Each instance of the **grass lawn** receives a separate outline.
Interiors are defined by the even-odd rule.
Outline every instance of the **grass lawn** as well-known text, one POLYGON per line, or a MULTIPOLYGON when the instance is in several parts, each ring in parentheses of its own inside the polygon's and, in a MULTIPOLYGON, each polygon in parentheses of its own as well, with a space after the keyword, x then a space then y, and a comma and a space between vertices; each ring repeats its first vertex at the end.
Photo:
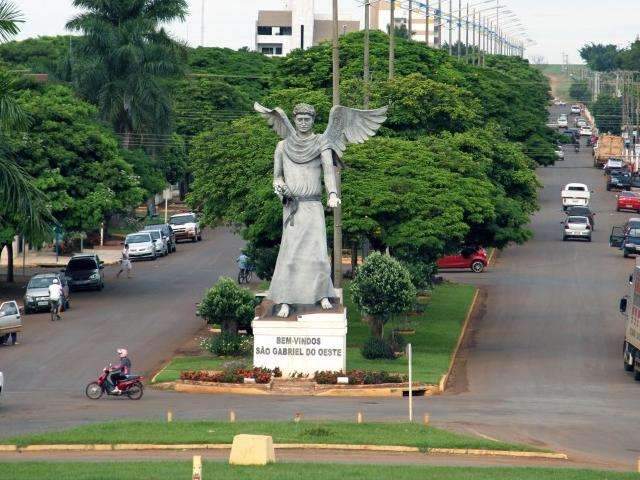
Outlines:
POLYGON ((173 358, 170 363, 161 370, 154 379, 153 383, 170 382, 179 379, 181 371, 192 370, 220 370, 224 363, 235 360, 251 362, 250 360, 242 357, 238 358, 216 357, 202 355, 204 356, 182 356, 173 358))
MULTIPOLYGON (((413 354, 413 373, 415 381, 437 384, 448 369, 452 354, 459 337, 462 325, 475 293, 475 287, 467 285, 447 283, 435 287, 423 314, 408 318, 412 327, 416 330, 415 334, 405 336, 406 340, 412 344, 413 354)), ((369 326, 362 322, 360 314, 349 296, 348 283, 345 287, 345 303, 348 309, 347 368, 352 369, 372 370, 403 373, 407 373, 407 360, 404 356, 394 360, 369 360, 362 357, 360 347, 370 334, 369 326)), ((385 325, 385 331, 389 331, 396 326, 402 325, 402 321, 396 320, 385 325)))
MULTIPOLYGON (((476 289, 468 285, 445 283, 435 288, 423 314, 407 318, 409 323, 416 330, 415 334, 405 336, 408 342, 412 342, 414 377, 415 381, 434 384, 438 383, 442 375, 446 373, 466 315, 476 289)), ((394 360, 369 360, 362 357, 360 347, 369 336, 369 326, 361 321, 360 313, 352 301, 349 292, 349 283, 345 284, 345 303, 348 312, 347 369, 368 370, 407 373, 407 360, 404 356, 394 360)), ((156 376, 154 383, 176 381, 183 370, 219 370, 224 363, 234 360, 244 360, 247 364, 251 364, 251 358, 218 358, 207 355, 191 357, 176 357, 156 376)), ((403 320, 397 319, 387 324, 384 328, 387 332, 396 327, 404 324, 403 320)))
POLYGON ((59 432, 49 432, 4 439, 0 443, 7 444, 27 445, 36 444, 87 444, 148 443, 167 444, 232 443, 233 437, 238 434, 248 434, 271 435, 275 443, 365 444, 411 446, 423 449, 432 448, 462 448, 512 450, 533 450, 529 446, 505 443, 453 433, 443 430, 414 423, 370 423, 360 424, 344 422, 294 422, 258 421, 232 423, 216 421, 195 421, 157 422, 134 421, 130 422, 115 422, 86 425, 59 432))
MULTIPOLYGON (((220 462, 203 462, 203 479, 228 480, 242 479, 253 480, 297 480, 303 478, 309 480, 343 480, 347 478, 355 480, 375 480, 379 479, 410 480, 419 479, 442 480, 628 480, 640 478, 639 474, 567 469, 521 468, 494 467, 490 468, 466 467, 436 467, 403 465, 399 466, 383 465, 315 464, 274 464, 262 467, 245 467, 233 466, 220 462)), ((0 471, 8 473, 12 480, 136 480, 142 478, 146 480, 186 479, 191 477, 191 462, 159 462, 76 463, 58 462, 30 462, 0 463, 0 471)))

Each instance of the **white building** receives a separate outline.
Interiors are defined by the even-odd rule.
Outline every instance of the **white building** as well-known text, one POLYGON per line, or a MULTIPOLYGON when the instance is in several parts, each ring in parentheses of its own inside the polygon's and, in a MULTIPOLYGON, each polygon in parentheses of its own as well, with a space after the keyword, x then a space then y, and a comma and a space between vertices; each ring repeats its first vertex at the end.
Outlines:
MULTIPOLYGON (((306 49, 323 41, 330 40, 332 36, 332 23, 329 15, 321 15, 316 12, 315 5, 315 0, 289 0, 284 10, 270 11, 259 11, 256 27, 256 33, 255 50, 267 55, 278 56, 284 56, 296 48, 306 49)), ((360 30, 360 22, 351 20, 339 20, 339 29, 342 34, 360 30)))
MULTIPOLYGON (((391 21, 390 4, 390 0, 380 0, 371 4, 371 26, 387 33, 391 21)), ((414 41, 425 42, 426 38, 426 28, 427 22, 424 8, 418 9, 418 3, 426 4, 425 0, 413 2, 412 17, 412 38, 414 41)), ((396 27, 400 28, 404 25, 408 30, 409 24, 409 11, 401 6, 408 3, 396 1, 394 14, 396 27)), ((429 45, 434 45, 434 31, 435 21, 433 7, 435 1, 430 1, 429 34, 429 45)))

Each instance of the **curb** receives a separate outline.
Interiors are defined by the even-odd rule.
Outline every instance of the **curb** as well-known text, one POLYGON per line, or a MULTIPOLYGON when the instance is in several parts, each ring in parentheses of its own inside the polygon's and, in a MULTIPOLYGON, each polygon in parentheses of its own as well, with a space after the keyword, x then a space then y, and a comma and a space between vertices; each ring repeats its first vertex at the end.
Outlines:
MULTIPOLYGON (((295 449, 306 450, 371 451, 407 453, 416 453, 423 452, 427 454, 480 456, 551 459, 560 460, 568 460, 568 456, 564 453, 546 452, 516 451, 473 449, 426 448, 426 451, 417 447, 382 445, 319 444, 274 444, 274 449, 287 450, 295 449)), ((0 452, 34 452, 87 451, 110 451, 191 450, 218 450, 231 449, 232 444, 52 444, 48 444, 19 447, 15 445, 0 445, 0 452)))
POLYGON ((476 306, 480 291, 480 289, 476 288, 471 304, 466 314, 462 329, 455 348, 451 357, 449 366, 446 373, 441 378, 439 385, 440 393, 443 393, 446 389, 448 381, 463 341, 466 335, 469 323, 476 306))
POLYGON ((487 260, 487 264, 488 266, 492 266, 494 262, 496 256, 497 248, 493 247, 490 254, 488 259, 487 260))

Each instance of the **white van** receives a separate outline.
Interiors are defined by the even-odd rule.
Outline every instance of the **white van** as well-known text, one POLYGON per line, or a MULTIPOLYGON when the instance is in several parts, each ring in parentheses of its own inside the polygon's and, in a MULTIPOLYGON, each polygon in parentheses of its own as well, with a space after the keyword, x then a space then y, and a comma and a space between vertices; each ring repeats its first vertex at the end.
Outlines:
POLYGON ((569 183, 564 186, 561 193, 562 205, 564 210, 573 206, 588 206, 589 204, 591 193, 587 185, 580 183, 569 183))

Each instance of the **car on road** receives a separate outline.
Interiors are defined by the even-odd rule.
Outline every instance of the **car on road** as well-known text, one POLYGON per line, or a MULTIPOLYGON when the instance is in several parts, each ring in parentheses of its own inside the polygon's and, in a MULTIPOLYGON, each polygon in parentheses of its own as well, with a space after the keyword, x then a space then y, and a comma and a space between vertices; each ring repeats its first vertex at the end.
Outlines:
POLYGON ((155 261, 159 254, 152 236, 150 232, 139 232, 126 235, 124 244, 129 246, 129 256, 131 260, 143 258, 147 258, 155 261))
POLYGON ((162 234, 162 230, 145 230, 138 233, 149 233, 154 241, 154 245, 159 256, 165 256, 169 254, 169 249, 167 239, 162 234))
POLYGON ((488 263, 487 251, 481 247, 464 247, 459 253, 442 257, 437 262, 437 267, 440 269, 469 269, 473 272, 478 273, 482 272, 488 263))
POLYGON ((631 174, 628 172, 623 170, 621 171, 613 170, 608 176, 607 174, 606 190, 609 191, 616 189, 617 190, 629 190, 631 187, 631 174))
POLYGON ((576 118, 574 123, 577 128, 581 128, 588 125, 586 119, 579 117, 577 118, 576 118))
POLYGON ((5 344, 9 340, 12 345, 15 345, 17 338, 17 333, 21 331, 23 326, 19 307, 16 301, 8 301, 0 304, 0 344, 5 344))
POLYGON ((625 235, 622 242, 621 249, 625 258, 629 257, 631 255, 635 255, 640 254, 640 229, 630 229, 625 235))
POLYGON ((585 125, 580 127, 580 135, 583 136, 587 136, 589 137, 593 134, 592 129, 589 125, 585 125))
POLYGON ((69 261, 66 267, 63 271, 65 275, 71 291, 84 289, 101 290, 104 288, 104 262, 100 260, 99 256, 95 254, 75 254, 69 261))
POLYGON ((143 228, 143 231, 152 230, 161 230, 162 234, 166 239, 169 249, 169 253, 174 253, 176 250, 176 238, 175 234, 173 230, 169 224, 158 224, 154 225, 148 225, 143 228))
POLYGON ((570 239, 585 239, 589 242, 591 242, 592 236, 592 228, 588 218, 585 216, 569 216, 560 224, 563 224, 563 241, 570 239))
POLYGON ((565 154, 563 149, 561 145, 557 145, 555 149, 555 153, 558 160, 564 160, 565 158, 565 154))
POLYGON ((623 169, 624 165, 623 161, 618 159, 614 159, 610 158, 612 159, 608 159, 603 168, 604 172, 605 175, 610 173, 613 171, 620 171, 623 169))
POLYGON ((559 128, 564 128, 568 127, 568 120, 566 116, 567 115, 560 115, 557 120, 557 124, 559 128))
POLYGON ((70 306, 69 293, 70 289, 68 280, 64 273, 46 273, 35 275, 30 279, 26 286, 23 302, 25 314, 28 314, 39 311, 48 311, 50 307, 49 304, 50 300, 49 287, 53 282, 54 279, 57 279, 62 287, 64 300, 63 307, 66 311, 70 306))
POLYGON ((581 114, 582 110, 580 105, 575 104, 571 106, 570 110, 571 114, 577 115, 581 114))
POLYGON ((611 232, 609 240, 609 245, 612 247, 621 247, 623 243, 624 239, 630 231, 635 230, 640 230, 640 217, 632 217, 627 220, 624 225, 620 226, 613 226, 611 232))
POLYGON ((172 215, 169 220, 170 227, 175 231, 176 240, 191 240, 194 242, 203 240, 199 222, 195 213, 190 212, 180 214, 172 215))
POLYGON ((565 210, 570 207, 577 206, 588 206, 590 201, 590 191, 586 184, 578 183, 568 183, 562 188, 561 197, 563 208, 565 210))
POLYGON ((574 207, 569 207, 565 212, 567 216, 583 216, 588 218, 593 231, 595 228, 595 219, 596 213, 592 211, 589 207, 583 207, 578 206, 574 207))
POLYGON ((616 211, 629 210, 635 211, 640 213, 640 193, 636 192, 628 191, 621 191, 617 196, 617 200, 616 211))

